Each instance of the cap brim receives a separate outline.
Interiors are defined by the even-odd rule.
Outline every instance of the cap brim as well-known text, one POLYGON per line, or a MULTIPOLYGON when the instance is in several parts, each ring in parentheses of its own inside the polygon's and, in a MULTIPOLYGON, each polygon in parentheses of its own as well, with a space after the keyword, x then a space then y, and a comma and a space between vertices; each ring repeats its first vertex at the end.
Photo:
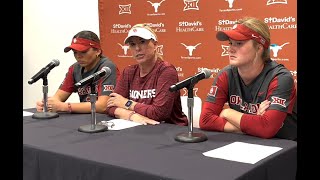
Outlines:
POLYGON ((220 41, 226 41, 230 39, 237 40, 244 40, 251 39, 246 36, 238 32, 233 30, 228 30, 230 31, 218 31, 216 35, 216 38, 220 41))
POLYGON ((129 42, 130 38, 135 36, 138 37, 142 38, 146 40, 152 39, 154 39, 148 36, 144 36, 140 35, 141 36, 135 35, 133 35, 131 36, 126 37, 125 41, 124 39, 124 44, 127 44, 129 42))
POLYGON ((72 49, 76 50, 77 51, 81 51, 79 52, 85 51, 90 48, 90 46, 86 46, 81 44, 73 44, 69 46, 64 49, 64 52, 68 52, 72 49))

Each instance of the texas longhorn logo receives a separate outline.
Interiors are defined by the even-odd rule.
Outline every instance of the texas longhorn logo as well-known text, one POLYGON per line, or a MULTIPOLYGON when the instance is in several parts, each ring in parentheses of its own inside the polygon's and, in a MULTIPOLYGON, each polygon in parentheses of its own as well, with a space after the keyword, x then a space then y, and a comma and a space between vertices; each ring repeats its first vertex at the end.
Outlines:
POLYGON ((235 0, 224 0, 228 2, 229 6, 229 8, 232 8, 233 6, 233 4, 235 0))
POLYGON ((128 52, 129 46, 127 45, 123 45, 119 43, 117 44, 123 49, 124 53, 124 55, 127 55, 127 50, 128 52))
POLYGON ((278 55, 278 51, 281 50, 282 50, 282 48, 286 45, 290 43, 288 42, 285 43, 281 45, 276 44, 272 44, 270 45, 270 49, 273 53, 273 57, 277 57, 278 55))
POLYGON ((157 12, 158 12, 158 8, 160 7, 161 3, 165 1, 166 0, 160 0, 162 1, 158 3, 154 3, 150 1, 146 1, 148 2, 154 7, 154 11, 157 12))
POLYGON ((201 44, 202 43, 199 43, 194 46, 190 45, 188 46, 183 43, 180 44, 184 45, 189 52, 189 56, 192 56, 193 52, 193 50, 195 50, 197 46, 201 44))

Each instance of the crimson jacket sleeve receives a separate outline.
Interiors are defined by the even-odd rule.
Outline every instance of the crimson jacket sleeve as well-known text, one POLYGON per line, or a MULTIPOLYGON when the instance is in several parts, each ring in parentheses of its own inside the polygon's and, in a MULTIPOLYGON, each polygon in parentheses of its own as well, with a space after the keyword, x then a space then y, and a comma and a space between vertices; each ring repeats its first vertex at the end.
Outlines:
POLYGON ((267 99, 271 101, 270 107, 266 111, 263 115, 256 115, 244 114, 241 119, 240 127, 242 131, 248 134, 264 138, 270 138, 274 137, 281 127, 288 113, 292 113, 292 111, 296 98, 296 91, 293 79, 285 77, 277 77, 272 80, 269 86, 267 95, 267 99))
POLYGON ((223 131, 225 125, 227 121, 219 116, 228 98, 228 79, 226 71, 225 71, 218 75, 218 76, 213 83, 207 96, 207 100, 210 99, 214 99, 212 103, 212 101, 205 101, 201 112, 199 123, 200 128, 204 130, 208 130, 223 131))
POLYGON ((74 66, 72 66, 74 65, 70 66, 67 73, 66 74, 65 78, 61 84, 59 88, 60 89, 67 92, 71 93, 76 92, 76 89, 74 87, 74 82, 75 84, 73 76, 74 66))

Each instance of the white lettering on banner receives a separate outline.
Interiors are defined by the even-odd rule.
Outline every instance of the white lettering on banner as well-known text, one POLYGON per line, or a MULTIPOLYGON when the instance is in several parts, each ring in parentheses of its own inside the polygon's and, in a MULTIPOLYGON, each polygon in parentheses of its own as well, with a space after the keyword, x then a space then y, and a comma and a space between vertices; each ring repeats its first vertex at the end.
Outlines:
POLYGON ((200 27, 204 24, 200 21, 195 21, 191 22, 185 21, 180 21, 179 23, 178 21, 178 26, 176 28, 176 32, 203 32, 206 30, 202 27, 200 27))
POLYGON ((153 29, 155 33, 159 33, 159 32, 163 33, 166 32, 166 29, 156 28, 154 29, 153 29))
POLYGON ((271 58, 272 61, 289 61, 289 59, 287 58, 271 58))
POLYGON ((283 23, 285 24, 277 25, 271 25, 270 24, 269 29, 296 29, 297 28, 297 24, 293 24, 283 23))
POLYGON ((178 77, 184 77, 184 73, 178 73, 178 77))
POLYGON ((177 72, 179 72, 183 71, 183 68, 181 67, 176 67, 177 72))
POLYGON ((181 59, 194 60, 199 60, 203 58, 201 57, 187 57, 181 56, 181 59))
POLYGON ((137 99, 144 99, 151 98, 155 97, 156 93, 156 90, 154 89, 149 89, 147 90, 142 90, 138 91, 134 90, 130 90, 129 95, 130 93, 130 98, 137 99))
MULTIPOLYGON (((211 78, 211 79, 216 77, 219 72, 220 72, 220 68, 212 68, 211 70, 210 68, 211 74, 209 78, 211 78)), ((198 67, 198 72, 202 72, 204 69, 208 69, 205 67, 198 67)))
POLYGON ((297 28, 296 19, 295 17, 290 16, 288 17, 268 17, 264 18, 264 22, 268 24, 270 30, 271 29, 295 29, 297 28))
POLYGON ((146 14, 149 16, 164 16, 166 14, 164 13, 154 13, 150 14, 146 14))
POLYGON ((218 25, 233 25, 238 21, 236 20, 228 20, 222 19, 218 21, 218 25))
POLYGON ((238 11, 242 11, 242 8, 238 8, 240 9, 219 9, 219 12, 231 12, 238 11))
POLYGON ((219 68, 212 68, 211 71, 212 72, 210 76, 210 78, 215 78, 217 76, 221 69, 219 68))
POLYGON ((118 29, 110 29, 110 33, 115 34, 124 33, 122 34, 127 34, 128 32, 128 30, 126 29, 116 30, 118 29))
POLYGON ((231 30, 232 28, 232 26, 227 27, 215 26, 215 31, 220 31, 231 30))
POLYGON ((280 18, 274 17, 268 17, 264 18, 264 22, 266 23, 270 23, 283 22, 288 22, 286 23, 292 22, 296 22, 296 18, 295 18, 291 16, 289 17, 284 17, 280 18))
POLYGON ((178 77, 184 77, 184 73, 183 72, 182 73, 183 69, 182 67, 176 67, 176 69, 178 73, 178 77))
POLYGON ((180 27, 181 26, 202 26, 202 22, 201 21, 197 21, 191 22, 183 21, 178 23, 180 27))
POLYGON ((176 27, 176 32, 204 32, 205 31, 204 28, 190 27, 186 28, 176 27))
POLYGON ((291 76, 295 76, 293 77, 297 76, 297 71, 295 69, 294 71, 290 71, 290 73, 293 75, 291 76))
POLYGON ((129 30, 131 27, 131 25, 129 24, 123 24, 125 25, 121 24, 114 24, 113 23, 112 28, 117 29, 117 28, 120 29, 128 28, 129 30))
POLYGON ((154 31, 155 33, 164 32, 162 33, 166 32, 166 29, 164 28, 165 26, 165 24, 161 22, 157 23, 144 23, 151 27, 154 31))
POLYGON ((159 23, 146 23, 147 25, 153 28, 156 28, 165 27, 165 24, 161 22, 159 23))

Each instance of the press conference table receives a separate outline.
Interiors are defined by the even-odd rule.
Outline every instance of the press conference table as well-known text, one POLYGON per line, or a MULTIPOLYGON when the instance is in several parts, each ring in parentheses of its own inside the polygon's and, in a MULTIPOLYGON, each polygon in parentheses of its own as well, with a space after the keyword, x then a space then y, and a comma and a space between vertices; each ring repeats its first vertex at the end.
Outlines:
MULTIPOLYGON (((262 139, 246 135, 227 133, 202 131, 194 127, 193 132, 203 132, 209 140, 199 143, 183 143, 175 141, 174 138, 178 133, 187 132, 189 127, 163 123, 155 126, 147 125, 134 127, 117 131, 108 131, 96 133, 84 133, 77 130, 80 126, 91 124, 91 114, 59 114, 59 118, 47 119, 34 119, 30 116, 23 116, 23 180, 119 180, 123 179, 136 180, 211 180, 232 180, 236 179, 255 180, 290 180, 295 179, 297 164, 297 143, 293 141, 280 139, 262 139), (243 163, 204 156, 202 153, 231 143, 236 141, 284 148, 254 164, 243 163)), ((104 114, 96 114, 97 122, 104 120, 112 119, 104 114)), ((25 109, 24 111, 35 112, 35 109, 25 109)))

